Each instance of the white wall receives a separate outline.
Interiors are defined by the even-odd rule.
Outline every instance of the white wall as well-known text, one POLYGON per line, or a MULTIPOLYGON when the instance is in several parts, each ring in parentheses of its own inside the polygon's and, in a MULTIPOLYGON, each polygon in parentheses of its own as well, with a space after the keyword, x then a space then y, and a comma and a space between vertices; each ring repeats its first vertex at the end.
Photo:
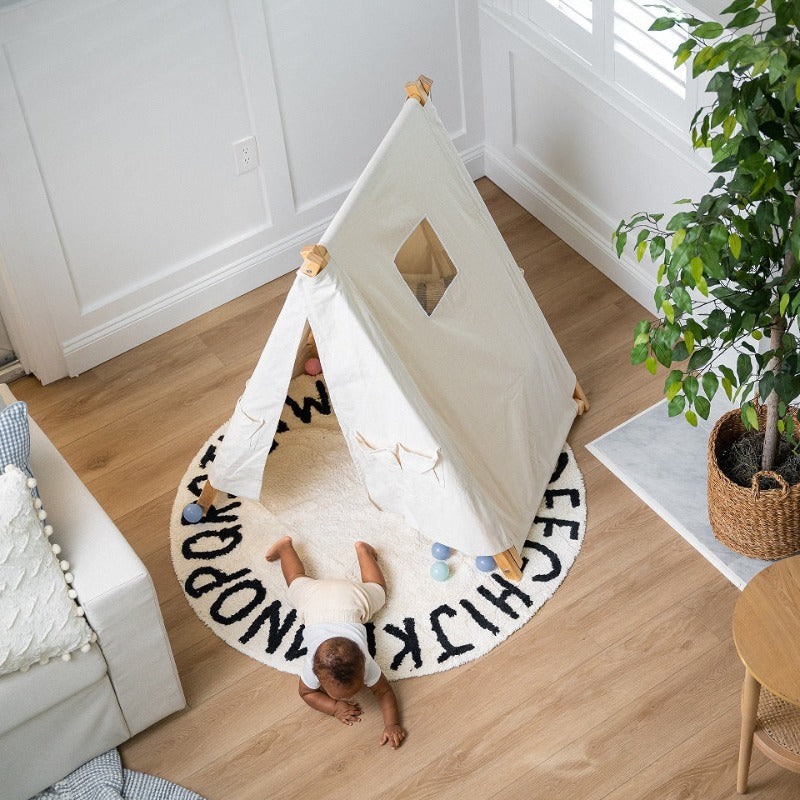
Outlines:
POLYGON ((390 2, 386 0, 137 0, 29 0, 0 9, 0 307, 24 364, 44 382, 82 371, 298 266, 300 245, 316 241, 401 107, 404 83, 423 72, 435 78, 434 99, 447 128, 475 177, 483 174, 483 127, 477 4, 472 0, 390 2), (232 143, 251 135, 257 138, 260 168, 237 176, 232 143))
POLYGON ((642 108, 640 103, 574 57, 545 34, 515 18, 510 0, 481 3, 480 24, 486 131, 485 165, 488 176, 645 307, 653 311, 652 297, 656 284, 653 264, 638 264, 629 252, 619 261, 611 245, 611 235, 620 221, 640 210, 670 212, 676 199, 701 196, 711 187, 706 163, 691 150, 689 134, 642 108))

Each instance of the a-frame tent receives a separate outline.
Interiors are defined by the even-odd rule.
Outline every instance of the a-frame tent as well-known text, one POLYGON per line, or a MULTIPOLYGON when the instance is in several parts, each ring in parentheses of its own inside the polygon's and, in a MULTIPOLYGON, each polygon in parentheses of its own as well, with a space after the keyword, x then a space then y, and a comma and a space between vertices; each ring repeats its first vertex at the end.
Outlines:
POLYGON ((237 404, 199 503, 207 509, 217 489, 252 500, 259 498, 265 466, 292 375, 301 373, 311 330, 331 400, 350 453, 369 496, 379 508, 396 512, 428 538, 472 555, 493 555, 506 574, 518 578, 521 550, 576 413, 588 406, 570 367, 428 97, 431 82, 423 77, 407 87, 409 99, 317 246, 303 250, 305 258, 247 387, 237 404))

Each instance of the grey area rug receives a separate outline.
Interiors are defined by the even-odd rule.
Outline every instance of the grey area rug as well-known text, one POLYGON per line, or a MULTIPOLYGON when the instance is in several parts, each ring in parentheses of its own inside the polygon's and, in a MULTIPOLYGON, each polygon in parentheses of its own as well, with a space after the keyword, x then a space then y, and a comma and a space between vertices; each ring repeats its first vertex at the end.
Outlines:
POLYGON ((693 428, 681 417, 669 418, 664 400, 588 444, 587 449, 736 586, 741 589, 759 572, 773 562, 746 557, 729 549, 714 537, 707 514, 707 444, 715 421, 732 406, 715 401, 708 421, 700 420, 697 428, 693 428))
POLYGON ((115 748, 94 758, 49 788, 38 794, 30 800, 204 800, 201 796, 190 790, 155 776, 122 768, 120 755, 115 748))

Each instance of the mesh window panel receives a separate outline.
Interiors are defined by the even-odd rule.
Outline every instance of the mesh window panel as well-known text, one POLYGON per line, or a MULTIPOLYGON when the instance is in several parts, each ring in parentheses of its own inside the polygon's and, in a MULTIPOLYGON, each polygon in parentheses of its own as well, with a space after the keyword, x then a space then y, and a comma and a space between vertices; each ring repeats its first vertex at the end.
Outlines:
POLYGON ((456 268, 427 219, 425 217, 411 233, 399 250, 395 258, 395 265, 416 299, 429 316, 431 315, 457 273, 456 268))

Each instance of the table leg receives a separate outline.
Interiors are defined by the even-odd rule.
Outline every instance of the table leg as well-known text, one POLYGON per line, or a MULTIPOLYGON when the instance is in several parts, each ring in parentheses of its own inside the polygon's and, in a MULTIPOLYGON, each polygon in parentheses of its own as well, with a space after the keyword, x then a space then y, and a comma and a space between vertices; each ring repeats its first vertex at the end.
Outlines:
POLYGON ((742 692, 741 709, 741 729, 737 781, 737 792, 743 794, 747 792, 747 784, 752 751, 753 737, 756 725, 756 719, 761 686, 753 675, 746 669, 742 692))

